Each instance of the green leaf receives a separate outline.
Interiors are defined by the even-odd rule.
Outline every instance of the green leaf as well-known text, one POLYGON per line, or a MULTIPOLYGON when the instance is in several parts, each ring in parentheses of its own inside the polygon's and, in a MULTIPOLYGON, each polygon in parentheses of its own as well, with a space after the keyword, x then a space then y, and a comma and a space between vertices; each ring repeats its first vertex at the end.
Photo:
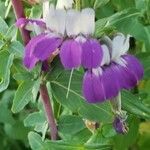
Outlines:
POLYGON ((0 72, 0 92, 4 91, 8 87, 10 79, 10 69, 12 65, 14 56, 13 54, 9 54, 9 52, 5 51, 0 51, 0 67, 1 65, 0 72))
POLYGON ((0 112, 1 110, 0 117, 0 123, 14 124, 15 121, 14 120, 12 116, 11 112, 8 107, 7 104, 8 103, 0 102, 0 112))
POLYGON ((59 121, 58 122, 58 126, 59 132, 61 132, 63 134, 70 134, 68 135, 72 134, 75 134, 80 131, 84 129, 85 127, 85 125, 81 117, 77 116, 73 116, 69 115, 68 116, 64 116, 60 117, 59 121))
POLYGON ((5 124, 4 129, 6 133, 7 136, 12 139, 21 140, 25 142, 27 142, 27 135, 29 131, 29 129, 24 127, 23 123, 22 122, 18 120, 19 121, 17 121, 13 124, 5 124))
POLYGON ((9 48, 10 53, 13 53, 17 56, 22 58, 23 57, 24 49, 23 45, 18 41, 12 41, 10 44, 8 50, 9 48))
POLYGON ((94 9, 96 9, 103 6, 107 4, 110 0, 95 0, 94 7, 94 9))
POLYGON ((30 114, 25 118, 24 123, 24 124, 26 127, 35 126, 38 124, 41 124, 45 122, 46 120, 45 115, 41 112, 35 112, 31 114, 30 114))
POLYGON ((26 82, 24 82, 20 84, 15 94, 15 96, 13 102, 12 109, 13 113, 16 113, 22 110, 29 102, 33 100, 34 96, 33 93, 33 89, 36 84, 36 82, 40 82, 38 81, 30 81, 30 82, 28 81, 26 82))
POLYGON ((70 89, 69 96, 70 97, 66 98, 67 91, 68 89, 68 85, 70 74, 70 72, 68 71, 62 71, 61 75, 59 75, 57 79, 51 81, 51 87, 53 92, 52 92, 54 96, 55 96, 57 101, 58 101, 63 105, 67 107, 73 111, 77 111, 82 104, 83 102, 84 104, 84 99, 82 95, 81 94, 80 88, 81 89, 82 74, 81 74, 78 72, 74 71, 73 75, 70 89))
MULTIPOLYGON (((42 139, 40 135, 34 132, 29 132, 28 136, 30 147, 31 145, 32 150, 42 150, 43 144, 42 139)), ((43 148, 43 150, 44 150, 44 149, 43 148)))
MULTIPOLYGON (((82 73, 78 71, 74 71, 72 78, 69 94, 68 98, 66 98, 67 91, 68 89, 68 85, 70 74, 70 72, 62 69, 61 73, 59 73, 58 77, 57 75, 55 80, 55 78, 52 78, 51 83, 52 92, 55 97, 57 101, 74 112, 79 112, 81 116, 87 119, 95 121, 105 121, 103 122, 111 121, 112 119, 112 115, 110 105, 109 103, 97 104, 99 105, 88 104, 84 98, 81 93, 82 91, 81 86, 82 88, 82 78, 83 74, 82 73)), ((53 72, 55 73, 58 71, 54 71, 52 69, 51 76, 53 76, 53 72)), ((57 70, 58 69, 60 72, 60 68, 54 68, 57 70)))
POLYGON ((2 18, 1 16, 0 18, 0 34, 5 35, 8 29, 8 25, 6 23, 2 18))
MULTIPOLYGON (((122 0, 124 1, 120 0, 112 0, 112 4, 118 9, 116 10, 120 10, 118 11, 125 9, 126 8, 135 7, 135 0, 122 0)), ((136 1, 137 1, 138 0, 136 0, 136 1)))
POLYGON ((139 16, 140 14, 140 12, 138 10, 134 9, 126 9, 124 10, 123 10, 112 15, 112 16, 101 19, 99 19, 96 23, 96 28, 95 35, 96 37, 100 37, 103 33, 105 29, 113 26, 118 23, 122 23, 120 22, 125 21, 131 18, 134 18, 139 16))
POLYGON ((113 118, 113 115, 111 111, 110 103, 108 102, 100 104, 85 104, 81 106, 79 110, 79 114, 84 118, 94 121, 101 122, 111 122, 113 118))
POLYGON ((85 145, 87 148, 96 149, 109 149, 113 146, 110 145, 110 139, 108 138, 103 137, 101 129, 98 129, 85 144, 85 145))
POLYGON ((127 110, 129 112, 138 116, 142 118, 149 119, 150 119, 150 109, 143 104, 139 96, 136 96, 130 93, 130 92, 125 91, 123 92, 122 93, 122 105, 123 109, 127 110))

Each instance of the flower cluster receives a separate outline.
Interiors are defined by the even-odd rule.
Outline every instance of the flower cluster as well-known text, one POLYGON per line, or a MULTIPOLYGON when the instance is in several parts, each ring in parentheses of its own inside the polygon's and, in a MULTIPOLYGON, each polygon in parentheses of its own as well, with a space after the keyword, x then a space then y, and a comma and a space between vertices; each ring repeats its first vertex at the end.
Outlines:
POLYGON ((60 51, 59 52, 60 59, 65 69, 70 69, 70 70, 78 68, 82 66, 86 71, 83 80, 83 94, 86 100, 91 103, 102 102, 108 99, 110 99, 118 95, 119 91, 122 89, 129 89, 134 87, 143 76, 143 69, 140 63, 134 56, 126 54, 129 48, 129 36, 126 37, 122 34, 118 34, 111 40, 110 38, 106 37, 100 41, 92 37, 95 30, 95 14, 94 10, 90 8, 86 8, 80 11, 74 10, 76 9, 71 9, 74 0, 72 0, 67 3, 67 0, 64 0, 63 6, 60 0, 55 8, 52 4, 46 14, 42 20, 26 19, 19 19, 16 24, 19 27, 23 27, 28 30, 36 32, 36 34, 25 47, 24 64, 28 69, 32 69, 39 61, 44 64, 56 51, 60 51))

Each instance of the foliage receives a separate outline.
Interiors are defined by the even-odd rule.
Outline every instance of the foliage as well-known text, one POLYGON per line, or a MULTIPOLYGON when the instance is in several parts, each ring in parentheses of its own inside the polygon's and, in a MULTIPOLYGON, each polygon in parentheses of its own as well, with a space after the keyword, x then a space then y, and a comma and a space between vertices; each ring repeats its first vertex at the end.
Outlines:
MULTIPOLYGON (((93 7, 96 12, 96 26, 95 37, 99 38, 105 34, 110 35, 118 31, 130 34, 134 37, 131 41, 131 47, 130 52, 138 57, 144 66, 145 72, 144 79, 140 82, 138 87, 130 91, 122 91, 122 103, 123 109, 127 111, 128 117, 129 132, 125 135, 118 135, 114 130, 111 124, 114 117, 112 112, 110 102, 106 102, 101 104, 88 104, 84 99, 81 92, 81 87, 83 72, 83 70, 74 71, 68 99, 66 96, 70 74, 70 72, 63 69, 58 58, 53 61, 51 71, 47 76, 48 83, 47 86, 53 101, 53 106, 58 125, 59 135, 60 140, 56 141, 57 142, 48 140, 48 125, 38 92, 40 84, 39 73, 40 75, 40 65, 31 71, 26 70, 22 64, 23 51, 24 51, 20 34, 14 24, 15 22, 15 17, 8 0, 0 0, 0 93, 0 141, 1 149, 11 150, 12 149, 20 150, 24 149, 43 150, 107 150, 111 149, 118 150, 136 149, 143 150, 149 150, 150 130, 149 122, 150 120, 150 64, 150 15, 149 11, 150 1, 148 0, 93 0, 82 0, 82 7, 93 7), (85 120, 94 121, 100 123, 100 127, 96 130, 86 127, 85 120)), ((24 0, 26 13, 28 17, 35 18, 40 17, 42 13, 40 5, 31 6, 24 0)))

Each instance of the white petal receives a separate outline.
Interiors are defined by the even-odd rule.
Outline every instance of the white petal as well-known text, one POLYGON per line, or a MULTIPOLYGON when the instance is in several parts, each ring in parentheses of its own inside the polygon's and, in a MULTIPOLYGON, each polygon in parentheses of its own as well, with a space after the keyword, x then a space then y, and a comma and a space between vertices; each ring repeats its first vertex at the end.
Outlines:
POLYGON ((123 34, 119 33, 118 35, 113 38, 112 43, 112 59, 115 60, 116 59, 127 52, 129 48, 129 36, 127 39, 123 34))
POLYGON ((81 15, 79 11, 71 9, 72 10, 68 10, 67 14, 66 23, 66 31, 68 36, 78 35, 80 32, 80 17, 81 15))
POLYGON ((47 15, 49 12, 50 7, 49 6, 49 1, 44 1, 43 4, 43 19, 45 20, 47 15))
POLYGON ((33 23, 34 29, 34 33, 35 31, 36 35, 38 35, 44 32, 45 31, 41 29, 43 28, 41 28, 35 23, 33 23))
POLYGON ((72 6, 74 2, 73 0, 57 0, 57 3, 56 8, 59 9, 67 9, 72 8, 72 6))
POLYGON ((49 12, 49 13, 46 17, 46 23, 47 27, 48 27, 54 32, 59 33, 63 35, 64 35, 65 29, 66 15, 66 11, 64 10, 55 10, 53 5, 51 5, 49 12))
POLYGON ((79 25, 81 29, 81 33, 85 35, 93 34, 95 30, 95 11, 94 10, 90 8, 85 8, 87 9, 83 9, 81 13, 81 17, 80 21, 81 21, 80 25, 79 25))
POLYGON ((66 11, 64 10, 56 10, 56 15, 58 26, 57 32, 63 35, 64 35, 65 31, 66 23, 66 11))
POLYGON ((101 64, 101 66, 106 65, 108 65, 110 62, 110 52, 107 46, 106 45, 102 45, 103 54, 103 58, 101 64))
POLYGON ((126 53, 129 49, 130 45, 129 41, 131 36, 129 35, 128 34, 124 42, 124 46, 123 50, 122 55, 126 53))

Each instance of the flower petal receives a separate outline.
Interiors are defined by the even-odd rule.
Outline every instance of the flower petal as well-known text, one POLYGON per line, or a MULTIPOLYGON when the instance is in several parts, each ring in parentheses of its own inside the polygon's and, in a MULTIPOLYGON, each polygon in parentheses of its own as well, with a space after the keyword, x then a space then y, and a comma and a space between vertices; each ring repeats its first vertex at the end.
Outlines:
POLYGON ((74 2, 73 0, 57 0, 57 3, 56 8, 59 9, 67 9, 72 8, 72 6, 74 2))
POLYGON ((138 80, 136 76, 132 71, 133 70, 130 70, 127 66, 123 66, 118 64, 114 64, 113 68, 116 73, 117 73, 118 79, 118 83, 120 84, 120 88, 129 89, 130 89, 136 86, 138 82, 138 80))
POLYGON ((25 51, 23 63, 28 69, 32 69, 38 61, 39 59, 36 58, 33 53, 35 45, 37 44, 37 42, 45 36, 45 34, 41 34, 41 35, 35 37, 31 39, 25 48, 25 51))
POLYGON ((94 69, 96 70, 88 71, 86 72, 83 79, 83 83, 82 88, 83 94, 86 100, 90 103, 96 103, 105 101, 106 97, 105 99, 105 95, 102 83, 99 77, 100 77, 101 73, 102 73, 101 69, 94 69))
POLYGON ((79 67, 81 64, 81 57, 82 49, 80 43, 76 42, 78 41, 72 40, 66 40, 62 45, 61 47, 60 54, 61 61, 63 65, 66 69, 71 69, 79 67))
POLYGON ((129 40, 130 36, 129 35, 126 37, 122 34, 120 33, 118 34, 116 34, 118 35, 114 37, 112 41, 112 60, 116 60, 118 58, 122 55, 123 55, 128 51, 129 47, 129 40))
POLYGON ((103 55, 102 48, 99 42, 95 39, 89 39, 84 43, 82 45, 82 63, 83 67, 87 68, 89 69, 98 67, 101 63, 103 55))
POLYGON ((95 29, 95 11, 91 8, 87 8, 83 9, 81 13, 80 24, 77 26, 80 26, 81 30, 81 33, 85 35, 90 35, 94 33, 95 29))
POLYGON ((52 37, 46 36, 42 38, 36 43, 36 44, 34 48, 34 51, 33 52, 36 57, 40 60, 43 61, 50 57, 51 54, 61 45, 62 41, 62 39, 57 37, 52 37))
POLYGON ((100 66, 107 65, 110 63, 110 54, 109 50, 107 46, 103 44, 102 46, 103 56, 101 64, 102 65, 100 66))
POLYGON ((66 31, 68 36, 77 36, 80 32, 80 20, 81 22, 80 17, 80 12, 76 10, 72 9, 70 10, 67 11, 67 15, 66 19, 67 17, 66 22, 66 31))
POLYGON ((101 79, 103 84, 104 92, 105 90, 106 99, 112 99, 112 98, 117 96, 119 92, 120 88, 119 84, 118 83, 117 78, 118 78, 116 73, 113 69, 113 66, 111 65, 109 66, 104 67, 102 77, 101 75, 101 79))
POLYGON ((137 58, 133 56, 128 54, 128 55, 123 56, 123 59, 127 62, 127 66, 129 69, 130 70, 137 76, 138 80, 141 80, 143 76, 144 72, 143 66, 141 64, 137 58))
POLYGON ((46 28, 46 24, 41 20, 40 19, 38 20, 38 19, 36 20, 36 19, 25 19, 25 18, 20 18, 17 20, 16 25, 17 27, 25 27, 27 29, 29 28, 30 29, 31 27, 27 27, 32 25, 35 24, 38 25, 39 27, 41 27, 41 28, 46 28), (29 25, 28 25, 29 24, 29 25), (26 26, 26 27, 25 27, 26 26))
POLYGON ((65 31, 66 19, 66 11, 62 9, 55 10, 53 5, 51 5, 50 10, 47 16, 46 17, 46 23, 47 27, 54 32, 56 32, 56 33, 64 35, 65 31))

